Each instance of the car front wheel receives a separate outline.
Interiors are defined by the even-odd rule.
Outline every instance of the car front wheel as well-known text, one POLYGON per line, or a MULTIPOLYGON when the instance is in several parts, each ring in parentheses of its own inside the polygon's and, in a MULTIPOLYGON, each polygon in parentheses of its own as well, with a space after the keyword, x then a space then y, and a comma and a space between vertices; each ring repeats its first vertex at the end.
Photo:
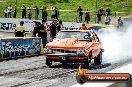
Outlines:
POLYGON ((102 53, 101 51, 95 60, 94 58, 94 61, 95 65, 100 65, 102 62, 102 53))
POLYGON ((46 65, 48 66, 52 66, 52 61, 47 58, 46 59, 46 65))

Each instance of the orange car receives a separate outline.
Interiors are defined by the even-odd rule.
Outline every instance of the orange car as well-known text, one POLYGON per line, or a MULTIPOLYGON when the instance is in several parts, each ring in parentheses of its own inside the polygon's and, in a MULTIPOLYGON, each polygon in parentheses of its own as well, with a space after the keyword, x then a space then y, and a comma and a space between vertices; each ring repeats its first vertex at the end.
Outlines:
POLYGON ((44 53, 46 57, 46 65, 48 66, 52 66, 52 62, 55 61, 53 62, 70 63, 83 63, 87 66, 89 66, 89 62, 90 63, 92 59, 94 59, 94 63, 97 64, 101 64, 102 60, 102 54, 103 50, 102 48, 102 44, 99 38, 95 32, 90 30, 62 30, 64 31, 60 31, 54 39, 53 41, 48 43, 45 48, 44 53))

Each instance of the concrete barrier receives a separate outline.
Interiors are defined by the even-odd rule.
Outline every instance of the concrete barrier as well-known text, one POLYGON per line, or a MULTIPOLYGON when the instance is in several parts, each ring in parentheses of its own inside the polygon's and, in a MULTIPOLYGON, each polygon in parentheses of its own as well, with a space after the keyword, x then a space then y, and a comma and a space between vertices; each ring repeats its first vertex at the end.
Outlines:
MULTIPOLYGON (((99 82, 101 83, 97 82, 89 82, 82 85, 80 84, 76 84, 70 87, 132 87, 132 81, 128 81, 130 82, 123 83, 109 82, 105 83, 107 82, 99 82)), ((106 73, 130 73, 128 74, 132 75, 132 70, 131 66, 132 68, 132 64, 127 65, 120 68, 113 70, 109 72, 106 73)), ((131 77, 132 77, 132 76, 131 75, 131 77)))
POLYGON ((23 37, 25 38, 21 37, 6 37, 8 38, 4 38, 0 39, 0 60, 2 59, 6 59, 19 57, 23 57, 32 56, 39 55, 43 53, 42 44, 41 38, 37 37, 23 37))

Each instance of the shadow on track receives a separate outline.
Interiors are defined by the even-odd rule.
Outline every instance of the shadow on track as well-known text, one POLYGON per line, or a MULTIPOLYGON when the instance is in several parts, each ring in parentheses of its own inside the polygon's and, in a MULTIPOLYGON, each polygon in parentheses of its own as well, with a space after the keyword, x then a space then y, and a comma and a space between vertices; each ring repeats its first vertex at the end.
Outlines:
MULTIPOLYGON (((55 65, 49 68, 57 68, 70 69, 78 69, 79 65, 80 64, 59 64, 55 65)), ((106 64, 96 65, 92 64, 88 67, 84 66, 81 67, 84 69, 93 70, 105 68, 109 67, 111 64, 109 63, 104 63, 106 64)))

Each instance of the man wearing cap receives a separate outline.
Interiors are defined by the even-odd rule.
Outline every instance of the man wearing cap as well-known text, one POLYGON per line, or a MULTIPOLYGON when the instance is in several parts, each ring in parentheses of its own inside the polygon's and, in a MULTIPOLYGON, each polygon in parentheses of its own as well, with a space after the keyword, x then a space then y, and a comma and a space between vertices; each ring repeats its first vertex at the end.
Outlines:
POLYGON ((24 25, 23 27, 24 23, 23 21, 20 21, 20 24, 16 27, 15 32, 15 37, 24 37, 25 35, 25 29, 24 25))

